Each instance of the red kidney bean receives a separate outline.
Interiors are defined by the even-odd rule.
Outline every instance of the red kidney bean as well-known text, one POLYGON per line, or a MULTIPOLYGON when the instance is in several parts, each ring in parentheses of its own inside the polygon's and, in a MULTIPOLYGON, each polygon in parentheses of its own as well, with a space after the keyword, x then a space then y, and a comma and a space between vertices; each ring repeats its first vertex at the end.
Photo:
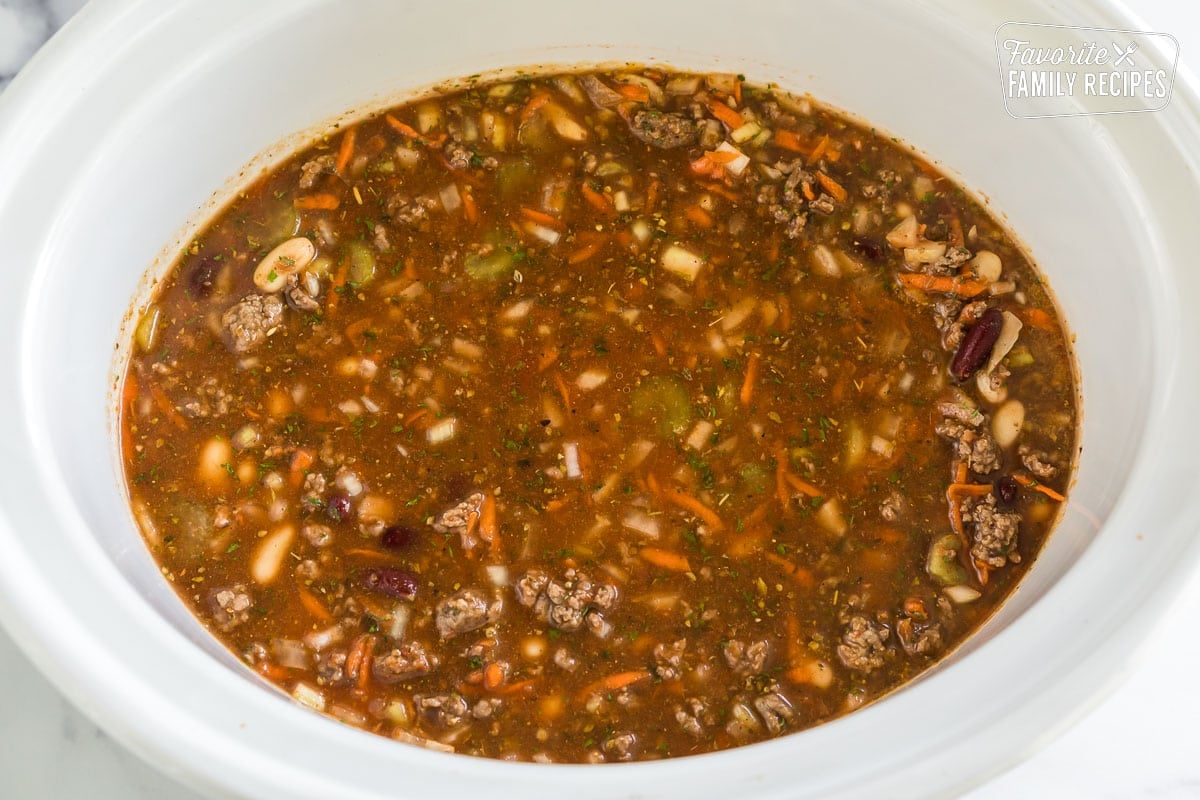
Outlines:
POLYGON ((396 550, 406 548, 415 542, 417 535, 413 529, 402 525, 394 525, 386 528, 383 533, 381 539, 381 545, 386 548, 396 550))
POLYGON ((1013 477, 1009 476, 1002 476, 995 483, 995 492, 999 505, 1006 507, 1011 507, 1016 503, 1019 493, 1019 485, 1013 477))
POLYGON ((411 573, 400 569, 385 567, 372 567, 361 571, 359 578, 363 586, 367 589, 400 599, 409 600, 416 596, 417 588, 417 578, 411 573))
POLYGON ((334 522, 340 522, 349 518, 351 513, 351 504, 349 498, 343 495, 333 495, 329 500, 326 507, 326 513, 334 522))
POLYGON ((870 261, 876 263, 881 263, 886 260, 886 249, 882 241, 873 237, 867 236, 856 236, 852 241, 853 247, 870 261))
POLYGON ((205 257, 192 269, 188 276, 188 286, 193 297, 202 299, 207 298, 211 295, 218 270, 218 264, 209 258, 205 257))
POLYGON ((964 381, 986 363, 999 336, 1003 323, 1003 314, 998 308, 989 308, 967 332, 963 338, 951 362, 950 372, 957 381, 964 381))

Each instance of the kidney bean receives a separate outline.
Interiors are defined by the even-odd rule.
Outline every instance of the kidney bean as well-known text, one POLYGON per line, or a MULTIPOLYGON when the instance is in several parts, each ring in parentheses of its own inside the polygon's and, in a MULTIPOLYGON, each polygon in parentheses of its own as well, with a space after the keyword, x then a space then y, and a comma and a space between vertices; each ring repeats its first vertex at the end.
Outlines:
POLYGON ((967 332, 953 358, 950 367, 951 374, 958 381, 965 380, 986 363, 997 340, 1003 324, 1003 314, 998 308, 989 308, 967 332))
POLYGON ((330 519, 336 522, 340 522, 349 518, 351 513, 351 503, 347 496, 338 494, 330 497, 326 507, 326 512, 330 519))
POLYGON ((995 492, 999 505, 1005 507, 1011 507, 1016 503, 1019 493, 1019 485, 1013 477, 1009 476, 1002 476, 995 483, 995 492))
POLYGON ((360 573, 359 578, 363 586, 367 589, 400 599, 409 600, 416 596, 417 588, 417 578, 411 573, 397 568, 381 567, 366 568, 360 573))
POLYGON ((386 528, 383 533, 381 539, 381 545, 386 548, 396 550, 405 548, 413 544, 417 536, 416 532, 411 528, 401 525, 394 525, 386 528))
POLYGON ((852 242, 853 247, 870 261, 876 263, 882 263, 885 259, 887 251, 882 241, 873 237, 867 236, 855 236, 852 242))
POLYGON ((218 264, 209 258, 205 257, 201 259, 188 275, 187 281, 191 296, 202 299, 207 298, 211 295, 218 270, 218 264))

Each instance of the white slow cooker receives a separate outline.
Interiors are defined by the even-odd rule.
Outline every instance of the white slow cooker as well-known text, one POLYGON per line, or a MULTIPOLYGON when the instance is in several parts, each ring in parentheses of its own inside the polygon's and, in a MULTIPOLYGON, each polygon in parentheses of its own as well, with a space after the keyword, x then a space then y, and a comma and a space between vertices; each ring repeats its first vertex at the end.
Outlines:
MULTIPOLYGON (((164 771, 207 791, 240 797, 359 798, 445 796, 615 798, 927 797, 953 794, 1006 767, 1064 729, 1115 680, 1197 559, 1200 487, 1192 454, 1200 443, 1200 370, 1194 367, 1200 332, 1194 217, 1200 205, 1200 100, 1189 76, 1179 75, 1169 107, 1158 113, 1029 120, 1010 118, 1002 105, 992 33, 1005 21, 1020 20, 1133 28, 1113 2, 1009 0, 718 3, 707 0, 471 3, 369 0, 93 0, 0 97, 0 514, 0 620, 43 672, 100 725, 164 771), (1016 594, 986 628, 931 675, 844 719, 774 741, 710 755, 651 763, 597 766, 515 764, 438 753, 374 737, 303 709, 259 682, 198 625, 162 578, 134 526, 120 479, 113 395, 131 308, 143 301, 173 255, 238 186, 341 115, 376 109, 441 80, 505 67, 626 61, 735 72, 815 95, 909 141, 1000 211, 1046 273, 1075 335, 1083 395, 1082 457, 1063 521, 1016 594)), ((1139 57, 1166 65, 1166 56, 1146 48, 1139 57)))

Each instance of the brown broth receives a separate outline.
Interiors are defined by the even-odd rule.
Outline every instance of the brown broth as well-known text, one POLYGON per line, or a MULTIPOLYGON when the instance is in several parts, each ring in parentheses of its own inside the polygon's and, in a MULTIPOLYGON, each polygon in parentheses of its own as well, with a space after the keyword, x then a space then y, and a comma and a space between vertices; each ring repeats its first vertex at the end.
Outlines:
POLYGON ((1055 522, 1076 446, 1076 390, 1064 328, 1034 266, 993 218, 943 175, 892 141, 814 103, 726 77, 644 71, 539 77, 471 88, 377 114, 304 150, 239 194, 178 258, 138 331, 124 389, 122 440, 130 495, 147 543, 187 606, 252 669, 301 701, 369 731, 478 756, 561 761, 646 759, 708 752, 806 728, 850 711, 920 674, 977 628, 1012 591, 1055 522), (947 368, 1002 318, 1024 323, 990 390, 1024 405, 1016 441, 999 441, 994 422, 1013 411, 985 398, 974 374, 957 384, 947 368), (270 251, 297 236, 296 250, 255 273, 270 251), (960 542, 949 497, 965 498, 960 542))

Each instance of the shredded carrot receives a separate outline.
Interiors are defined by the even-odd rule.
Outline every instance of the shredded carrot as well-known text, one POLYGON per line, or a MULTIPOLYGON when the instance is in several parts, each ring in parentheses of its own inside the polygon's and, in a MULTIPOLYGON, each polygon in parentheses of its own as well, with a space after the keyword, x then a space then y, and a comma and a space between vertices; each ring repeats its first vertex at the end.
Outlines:
POLYGON ((355 150, 357 126, 348 129, 342 137, 335 163, 335 171, 340 175, 344 175, 355 150))
POLYGON ((742 105, 742 80, 739 78, 734 81, 734 88, 733 97, 737 105, 742 105))
POLYGON ((812 571, 804 567, 797 565, 777 554, 768 552, 767 555, 768 560, 780 567, 783 572, 796 583, 806 588, 811 588, 816 584, 815 577, 812 571))
POLYGON ((848 192, 842 185, 822 171, 818 171, 816 175, 818 181, 821 185, 836 201, 841 202, 845 201, 848 196, 848 192))
POLYGON ((644 670, 631 671, 618 673, 605 677, 586 686, 579 694, 580 699, 585 699, 595 693, 616 691, 650 678, 651 674, 644 670))
POLYGON ((666 344, 662 337, 656 332, 652 331, 650 334, 651 342, 657 355, 664 358, 667 354, 666 344))
POLYGON ((709 108, 713 115, 731 130, 737 129, 746 123, 741 114, 726 104, 722 102, 714 100, 710 100, 708 104, 709 108))
POLYGON ((656 491, 664 499, 674 505, 690 512, 710 526, 715 531, 723 530, 725 526, 718 514, 697 498, 682 490, 669 486, 663 486, 656 491))
POLYGON ((828 496, 814 485, 789 472, 785 472, 785 479, 795 490, 812 498, 828 496))
POLYGON ((316 596, 302 586, 297 585, 296 589, 297 595, 303 606, 311 615, 322 621, 328 621, 332 620, 332 615, 328 609, 324 606, 316 596))
POLYGON ((405 418, 404 423, 405 427, 412 426, 418 422, 422 421, 430 415, 430 412, 428 408, 421 408, 412 412, 405 418))
POLYGON ((736 202, 740 202, 741 198, 733 191, 730 188, 719 183, 711 182, 700 182, 699 185, 711 192, 736 202))
POLYGON ((483 687, 487 690, 492 691, 503 685, 505 681, 505 671, 502 665, 496 662, 489 662, 483 671, 482 679, 483 687))
POLYGON ((685 555, 654 547, 643 547, 639 552, 639 556, 649 563, 664 569, 681 572, 691 572, 691 566, 685 555))
POLYGON ((816 200, 816 196, 810 181, 804 180, 801 184, 802 192, 806 199, 810 201, 816 200))
POLYGON ((966 462, 958 461, 955 466, 955 478, 954 482, 958 484, 962 484, 966 483, 968 476, 968 468, 966 462))
POLYGON ((825 153, 830 144, 830 138, 826 133, 818 142, 808 157, 806 163, 810 165, 816 163, 825 153))
POLYGON ((127 376, 122 388, 122 407, 126 410, 132 410, 132 406, 139 396, 139 385, 136 377, 134 373, 130 372, 127 376))
POLYGON ((479 514, 479 530, 481 538, 489 544, 490 552, 493 558, 499 558, 499 546, 500 542, 497 515, 497 504, 493 494, 486 493, 482 502, 479 514))
POLYGON ((468 189, 460 192, 465 218, 471 223, 476 223, 478 220, 478 207, 472 191, 468 189))
POLYGON ((952 246, 963 246, 965 239, 961 221, 956 214, 951 217, 950 221, 949 244, 952 246))
POLYGON ((494 693, 503 696, 509 696, 529 691, 535 687, 537 682, 536 679, 529 679, 497 688, 494 693))
POLYGON ((1027 488, 1033 489, 1058 502, 1063 502, 1066 498, 1058 492, 1045 486, 1036 480, 1023 474, 1014 474, 1014 478, 1018 483, 1027 488))
POLYGON ((543 371, 547 368, 555 363, 558 359, 560 352, 557 346, 552 346, 540 354, 538 361, 538 372, 543 371))
POLYGON ((338 197, 330 193, 321 193, 308 196, 298 197, 294 200, 294 207, 299 210, 335 210, 340 206, 340 201, 338 197))
POLYGON ((650 182, 647 188, 646 193, 645 209, 647 213, 653 212, 657 202, 659 188, 660 184, 658 178, 653 178, 650 182))
POLYGON ((364 335, 371 323, 371 319, 367 317, 359 320, 347 326, 344 331, 347 338, 353 343, 355 347, 361 349, 364 345, 364 335))
POLYGON ((706 153, 689 162, 689 170, 693 173, 699 176, 711 176, 716 168, 714 163, 706 153))
POLYGON ((177 410, 173 404, 158 384, 150 382, 150 393, 157 406, 168 419, 175 425, 182 430, 187 430, 189 426, 186 420, 177 410))
POLYGON ((732 150, 714 150, 712 151, 705 151, 703 157, 715 164, 720 165, 728 164, 741 157, 742 153, 732 150))
POLYGON ((563 509, 567 507, 568 501, 563 498, 555 498, 547 503, 544 509, 545 512, 552 513, 563 509))
POLYGON ((905 287, 924 291, 950 294, 962 297, 974 297, 986 291, 989 285, 987 282, 964 279, 952 276, 934 276, 917 273, 902 273, 896 277, 905 287))
POLYGON ((533 222, 553 228, 560 228, 562 224, 561 220, 547 213, 528 207, 522 207, 520 210, 522 215, 533 222))
POLYGON ((698 205, 690 205, 684 209, 684 216, 690 221, 703 228, 709 228, 713 227, 714 223, 713 217, 704 209, 698 205))
POLYGON ((739 400, 742 405, 749 405, 752 399, 755 384, 759 371, 760 357, 758 352, 753 352, 748 356, 745 377, 739 393, 739 400))
POLYGON ((569 411, 571 407, 570 391, 564 380, 560 374, 555 373, 553 378, 557 388, 564 403, 565 409, 569 411))
POLYGON ((613 202, 611 198, 603 193, 596 191, 586 180, 581 183, 581 191, 585 200, 598 210, 607 215, 611 215, 614 211, 613 202))
POLYGON ((1040 308, 1027 308, 1016 312, 1021 320, 1035 328, 1046 331, 1053 331, 1055 328, 1054 319, 1048 312, 1040 308))
POLYGON ((367 634, 360 638, 358 646, 348 655, 346 665, 348 674, 357 675, 357 689, 365 692, 369 685, 371 676, 371 658, 375 650, 377 639, 375 635, 367 634), (357 655, 355 667, 351 668, 351 660, 357 655))
POLYGON ((778 449, 776 455, 776 491, 778 500, 786 512, 791 512, 791 494, 788 489, 788 485, 787 478, 788 474, 787 467, 787 458, 785 448, 781 445, 778 449))
POLYGON ((280 681, 289 678, 291 674, 287 668, 264 661, 257 664, 257 671, 265 677, 273 681, 280 681))
POLYGON ((348 278, 349 262, 345 259, 338 267, 332 278, 330 290, 328 293, 326 303, 326 312, 331 313, 335 311, 337 307, 341 289, 345 286, 348 278))
POLYGON ((303 448, 295 451, 290 464, 289 473, 289 483, 294 487, 299 487, 304 480, 307 470, 311 467, 315 460, 315 453, 309 449, 303 448))
POLYGON ((547 92, 541 91, 532 95, 519 114, 519 123, 523 124, 533 117, 533 115, 551 100, 551 95, 547 92))
POLYGON ((420 141, 425 141, 425 138, 417 130, 390 114, 385 114, 385 120, 388 125, 403 136, 410 139, 420 141))
POLYGON ((587 261, 599 252, 607 241, 607 236, 599 236, 590 239, 586 242, 577 250, 569 256, 567 260, 569 265, 576 265, 587 261))
POLYGON ((805 146, 801 139, 796 133, 786 130, 776 130, 773 134, 773 140, 775 144, 784 149, 800 153, 805 153, 809 152, 809 148, 805 146))
POLYGON ((947 495, 956 499, 984 496, 992 491, 992 486, 987 484, 974 484, 956 483, 949 486, 947 490, 947 495))
POLYGON ((394 555, 377 550, 362 548, 354 548, 343 551, 344 556, 348 556, 381 560, 390 562, 395 560, 394 555))
POLYGON ((625 97, 636 102, 644 103, 649 101, 650 97, 649 91, 646 87, 634 84, 617 84, 616 91, 625 97))

